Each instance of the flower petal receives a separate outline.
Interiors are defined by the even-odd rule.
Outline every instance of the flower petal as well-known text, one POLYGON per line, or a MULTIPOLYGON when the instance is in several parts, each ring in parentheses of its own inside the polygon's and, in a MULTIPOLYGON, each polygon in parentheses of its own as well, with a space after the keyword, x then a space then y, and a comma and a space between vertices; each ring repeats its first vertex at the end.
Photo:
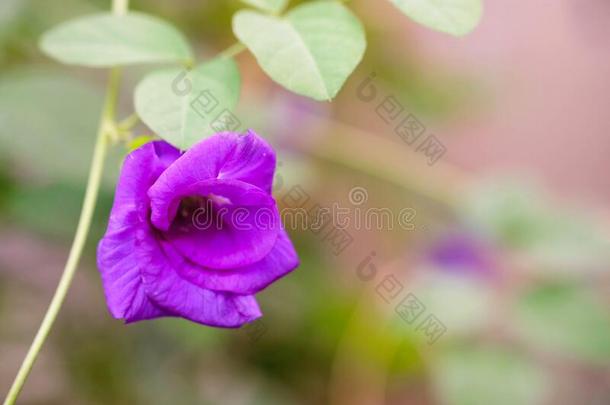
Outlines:
POLYGON ((145 145, 130 154, 126 158, 116 190, 114 203, 106 233, 98 245, 98 262, 108 306, 111 313, 115 318, 123 319, 128 322, 153 318, 170 314, 154 305, 146 296, 142 283, 139 263, 136 254, 136 233, 149 227, 147 218, 148 214, 148 202, 147 191, 150 186, 165 169, 180 156, 180 152, 165 142, 153 142, 145 145))
POLYGON ((113 317, 124 320, 128 322, 154 318, 168 315, 165 311, 161 310, 148 299, 143 288, 138 264, 134 254, 134 247, 133 229, 127 228, 122 231, 108 234, 101 240, 98 246, 98 266, 102 273, 102 280, 109 310, 113 317))
POLYGON ((205 267, 220 269, 228 269, 245 266, 259 261, 267 255, 274 245, 281 225, 280 217, 275 202, 271 196, 257 187, 236 180, 218 180, 214 179, 174 188, 171 193, 160 194, 151 190, 151 222, 165 226, 168 221, 170 226, 159 233, 160 237, 171 242, 177 250, 193 262, 205 267), (188 208, 180 203, 183 199, 190 200, 188 208), (222 200, 221 204, 213 203, 211 199, 222 200), (206 204, 196 208, 191 204, 206 204), (191 202, 193 198, 197 199, 196 203, 191 202))
POLYGON ((222 292, 218 292, 202 288, 180 277, 176 272, 173 265, 163 253, 158 241, 148 232, 143 232, 138 235, 138 252, 143 271, 143 280, 147 294, 154 303, 165 310, 192 321, 211 326, 231 328, 235 328, 259 318, 262 314, 253 295, 239 295, 222 292))
MULTIPOLYGON (((194 146, 180 157, 176 162, 163 173, 151 188, 149 195, 153 201, 173 200, 179 192, 195 184, 214 179, 221 180, 235 180, 255 186, 271 195, 271 190, 275 165, 275 152, 265 141, 251 130, 245 135, 227 132, 218 134, 202 141, 194 146)), ((152 220, 156 227, 166 231, 171 223, 165 212, 153 212, 152 220)))
POLYGON ((168 242, 162 242, 162 246, 166 256, 181 277, 203 288, 239 294, 253 294, 265 288, 273 282, 289 273, 298 266, 299 260, 296 252, 286 232, 282 229, 273 248, 267 256, 258 262, 250 265, 228 270, 217 270, 202 267, 185 259, 168 242))
POLYGON ((262 138, 250 129, 246 134, 239 134, 235 139, 235 134, 229 133, 225 133, 223 136, 230 139, 232 138, 235 143, 232 153, 225 161, 218 173, 218 178, 238 180, 254 185, 271 194, 276 163, 276 157, 275 152, 271 146, 262 138))

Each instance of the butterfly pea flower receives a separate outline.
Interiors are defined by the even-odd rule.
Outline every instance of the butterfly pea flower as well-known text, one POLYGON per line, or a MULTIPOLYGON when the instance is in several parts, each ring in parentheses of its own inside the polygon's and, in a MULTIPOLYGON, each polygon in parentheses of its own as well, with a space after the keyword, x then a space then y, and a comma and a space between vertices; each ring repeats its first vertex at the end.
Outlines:
POLYGON ((454 231, 441 236, 429 249, 427 253, 427 258, 429 262, 444 271, 465 276, 471 276, 482 279, 496 277, 498 269, 493 253, 488 245, 479 240, 475 236, 463 231, 454 231))
POLYGON ((288 235, 282 227, 279 212, 271 193, 275 164, 275 151, 252 130, 244 135, 226 132, 217 134, 200 142, 184 153, 163 141, 147 143, 129 154, 125 160, 117 187, 107 230, 98 247, 98 264, 109 310, 113 316, 128 323, 165 316, 181 317, 202 324, 219 327, 238 327, 262 316, 254 295, 298 266, 298 257, 288 235))

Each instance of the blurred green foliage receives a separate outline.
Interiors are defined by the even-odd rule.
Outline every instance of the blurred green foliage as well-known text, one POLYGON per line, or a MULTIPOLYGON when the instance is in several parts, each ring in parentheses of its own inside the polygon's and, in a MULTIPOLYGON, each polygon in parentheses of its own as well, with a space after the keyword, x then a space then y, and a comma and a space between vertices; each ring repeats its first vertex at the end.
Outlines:
POLYGON ((474 347, 465 346, 454 348, 442 353, 434 367, 436 375, 435 381, 440 399, 443 403, 449 403, 459 405, 485 405, 491 403, 501 405, 521 404, 525 405, 542 403, 548 387, 547 375, 535 363, 532 359, 518 352, 514 352, 505 348, 492 346, 474 347))
MULTIPOLYGON (((248 55, 239 60, 244 72, 244 95, 248 102, 240 104, 240 118, 287 149, 279 149, 281 193, 298 183, 318 202, 335 201, 345 187, 370 183, 371 204, 416 205, 418 230, 405 236, 404 232, 353 233, 357 240, 352 250, 335 258, 327 242, 309 232, 292 231, 303 265, 293 274, 259 295, 266 333, 254 340, 243 330, 209 329, 174 318, 123 326, 105 311, 99 278, 94 268, 96 242, 104 231, 120 163, 127 151, 118 149, 108 168, 83 264, 82 283, 74 287, 94 292, 71 302, 52 335, 48 353, 59 360, 49 368, 33 370, 55 384, 57 376, 65 376, 65 386, 56 396, 41 402, 24 396, 24 403, 99 404, 329 404, 343 382, 355 393, 374 391, 376 381, 385 381, 388 403, 437 403, 450 405, 547 404, 560 382, 557 369, 568 370, 568 378, 577 385, 591 375, 600 376, 599 403, 609 403, 610 326, 608 294, 609 243, 606 229, 594 216, 558 203, 536 186, 494 177, 457 197, 461 203, 447 211, 448 202, 430 201, 409 186, 371 176, 358 155, 349 166, 300 151, 290 142, 316 136, 334 136, 334 132, 312 124, 296 105, 294 115, 279 115, 267 102, 271 97, 287 104, 291 99, 265 79, 248 55), (355 266, 371 250, 396 252, 391 258, 378 254, 380 272, 390 263, 396 275, 447 328, 447 332, 431 346, 419 331, 396 316, 394 307, 374 293, 377 282, 363 283, 355 275, 355 266), (491 279, 426 262, 427 248, 455 227, 483 239, 496 262, 491 279), (376 377, 350 386, 362 369, 376 377), (289 133, 273 130, 280 120, 288 121, 289 133)), ((35 48, 40 33, 60 21, 109 7, 106 1, 69 0, 58 2, 3 0, 0 4, 0 225, 0 239, 8 245, 14 228, 29 234, 24 251, 43 264, 47 259, 39 246, 40 241, 56 249, 69 243, 77 220, 101 103, 101 75, 51 64, 35 48)), ((367 36, 369 47, 359 71, 360 77, 374 71, 409 109, 440 121, 461 114, 465 105, 477 105, 484 82, 424 65, 419 59, 415 45, 405 38, 400 54, 387 32, 369 26, 367 36)), ((55 281, 20 263, 5 263, 0 253, 0 324, 0 352, 20 356, 14 345, 29 341, 55 281), (15 295, 32 304, 13 326, 11 314, 24 307, 15 295), (47 289, 24 276, 45 280, 47 289)), ((212 54, 234 42, 230 29, 231 15, 243 6, 237 1, 151 1, 133 1, 132 8, 160 16, 184 30, 199 54, 212 54)), ((330 109, 347 118, 359 115, 354 94, 340 94, 334 106, 321 105, 322 115, 330 109)), ((368 23, 370 2, 353 2, 360 17, 368 23)), ((128 95, 121 102, 121 118, 134 111, 128 95)), ((0 373, 0 392, 8 385, 13 369, 0 373)), ((401 166, 381 155, 378 159, 391 167, 401 166)), ((42 388, 34 383, 26 386, 26 394, 42 388)), ((370 149, 362 153, 376 154, 373 137, 370 149)), ((150 134, 143 125, 137 134, 150 134)))

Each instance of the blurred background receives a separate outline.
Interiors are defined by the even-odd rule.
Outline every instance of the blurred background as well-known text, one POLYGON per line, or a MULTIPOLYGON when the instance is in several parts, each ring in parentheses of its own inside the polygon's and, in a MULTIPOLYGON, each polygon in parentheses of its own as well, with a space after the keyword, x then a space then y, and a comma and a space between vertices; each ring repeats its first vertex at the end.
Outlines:
MULTIPOLYGON (((355 218, 343 233, 288 227, 303 261, 299 269, 258 295, 264 318, 239 330, 211 329, 174 318, 125 326, 108 314, 95 261, 95 246, 104 231, 113 196, 113 188, 125 150, 117 148, 109 165, 87 248, 66 303, 19 401, 24 404, 335 404, 339 405, 426 404, 470 405, 507 404, 610 404, 610 114, 610 2, 603 0, 486 1, 483 22, 471 35, 458 39, 415 25, 385 0, 351 0, 350 5, 366 24, 368 43, 366 57, 333 103, 319 103, 288 93, 270 81, 247 52, 237 57, 244 81, 237 115, 243 126, 253 128, 277 147, 279 165, 273 193, 283 208, 346 207, 353 216, 385 212, 381 226, 357 226, 355 218), (406 132, 397 129, 402 122, 418 124, 406 132)), ((106 72, 57 65, 37 51, 37 40, 43 31, 68 18, 110 8, 107 0, 1 0, 0 13, 0 396, 5 394, 44 314, 60 275, 76 225, 102 101, 106 72)), ((235 41, 230 28, 231 15, 242 5, 235 0, 134 0, 130 8, 160 16, 185 31, 201 58, 212 56, 235 41)), ((119 116, 133 113, 132 88, 151 67, 126 68, 119 116)), ((150 134, 142 125, 137 133, 150 134)))

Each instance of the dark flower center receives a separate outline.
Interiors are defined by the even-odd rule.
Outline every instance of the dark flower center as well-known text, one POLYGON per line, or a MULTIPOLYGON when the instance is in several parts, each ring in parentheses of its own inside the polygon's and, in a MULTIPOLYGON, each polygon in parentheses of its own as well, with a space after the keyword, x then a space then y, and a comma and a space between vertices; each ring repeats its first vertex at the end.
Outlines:
POLYGON ((198 231, 213 230, 221 230, 226 228, 229 224, 225 222, 225 217, 228 212, 226 208, 222 209, 223 204, 229 203, 228 199, 220 196, 211 195, 207 196, 197 196, 189 196, 181 199, 169 232, 171 233, 178 232, 182 232, 186 233, 198 231))
POLYGON ((272 198, 257 188, 241 184, 225 183, 219 181, 211 184, 203 183, 193 187, 188 193, 171 201, 163 208, 156 206, 161 211, 165 211, 169 224, 157 229, 161 231, 160 237, 170 244, 183 258, 202 266, 218 269, 231 269, 246 266, 261 260, 270 252, 276 242, 280 227, 279 214, 272 198))

